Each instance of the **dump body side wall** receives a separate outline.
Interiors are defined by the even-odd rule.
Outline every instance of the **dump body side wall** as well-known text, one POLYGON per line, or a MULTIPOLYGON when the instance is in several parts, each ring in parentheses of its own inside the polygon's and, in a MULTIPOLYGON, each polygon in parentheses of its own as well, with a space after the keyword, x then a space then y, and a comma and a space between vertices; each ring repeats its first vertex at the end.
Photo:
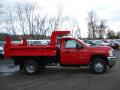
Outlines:
POLYGON ((5 51, 7 56, 7 57, 20 56, 55 56, 56 54, 56 47, 48 46, 15 46, 13 45, 9 47, 10 48, 5 51))

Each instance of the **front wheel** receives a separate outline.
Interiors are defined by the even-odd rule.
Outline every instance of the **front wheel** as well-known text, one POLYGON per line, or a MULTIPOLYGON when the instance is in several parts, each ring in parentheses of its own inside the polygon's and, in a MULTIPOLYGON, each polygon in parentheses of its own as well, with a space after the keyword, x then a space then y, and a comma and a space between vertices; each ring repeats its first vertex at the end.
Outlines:
POLYGON ((98 58, 93 60, 92 60, 90 65, 90 69, 92 73, 101 74, 106 72, 107 71, 107 67, 105 62, 102 58, 98 58))
POLYGON ((31 75, 34 74, 38 73, 39 69, 37 62, 33 60, 28 60, 30 61, 26 61, 24 65, 24 70, 26 73, 31 75))

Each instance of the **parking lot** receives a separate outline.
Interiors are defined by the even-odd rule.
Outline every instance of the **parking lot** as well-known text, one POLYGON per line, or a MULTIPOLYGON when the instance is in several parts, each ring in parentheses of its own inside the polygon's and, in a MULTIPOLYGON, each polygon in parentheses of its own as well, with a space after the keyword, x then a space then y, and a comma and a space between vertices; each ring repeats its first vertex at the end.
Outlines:
POLYGON ((12 60, 0 60, 0 90, 37 90, 119 90, 120 86, 120 78, 119 80, 120 74, 120 52, 118 49, 116 52, 115 50, 115 55, 117 58, 117 64, 113 68, 108 70, 107 73, 99 75, 95 74, 91 74, 88 69, 89 68, 83 67, 77 67, 65 68, 53 66, 54 67, 46 67, 46 69, 45 70, 40 72, 39 74, 35 75, 27 75, 22 72, 19 71, 19 66, 14 66, 12 60))

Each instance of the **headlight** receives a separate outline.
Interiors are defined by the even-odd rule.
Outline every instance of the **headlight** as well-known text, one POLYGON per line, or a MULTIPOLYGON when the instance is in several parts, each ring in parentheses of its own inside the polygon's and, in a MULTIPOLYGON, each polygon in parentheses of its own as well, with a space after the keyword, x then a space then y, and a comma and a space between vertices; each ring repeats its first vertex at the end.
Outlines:
POLYGON ((110 50, 109 52, 109 56, 113 56, 113 50, 110 50))

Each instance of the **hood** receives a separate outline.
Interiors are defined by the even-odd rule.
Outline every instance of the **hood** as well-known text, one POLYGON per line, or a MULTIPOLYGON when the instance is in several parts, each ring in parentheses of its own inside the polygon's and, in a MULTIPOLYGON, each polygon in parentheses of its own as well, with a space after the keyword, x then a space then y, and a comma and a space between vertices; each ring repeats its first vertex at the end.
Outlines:
POLYGON ((107 51, 112 49, 112 48, 108 46, 90 46, 89 48, 93 50, 93 49, 95 50, 104 51, 102 50, 107 51))

